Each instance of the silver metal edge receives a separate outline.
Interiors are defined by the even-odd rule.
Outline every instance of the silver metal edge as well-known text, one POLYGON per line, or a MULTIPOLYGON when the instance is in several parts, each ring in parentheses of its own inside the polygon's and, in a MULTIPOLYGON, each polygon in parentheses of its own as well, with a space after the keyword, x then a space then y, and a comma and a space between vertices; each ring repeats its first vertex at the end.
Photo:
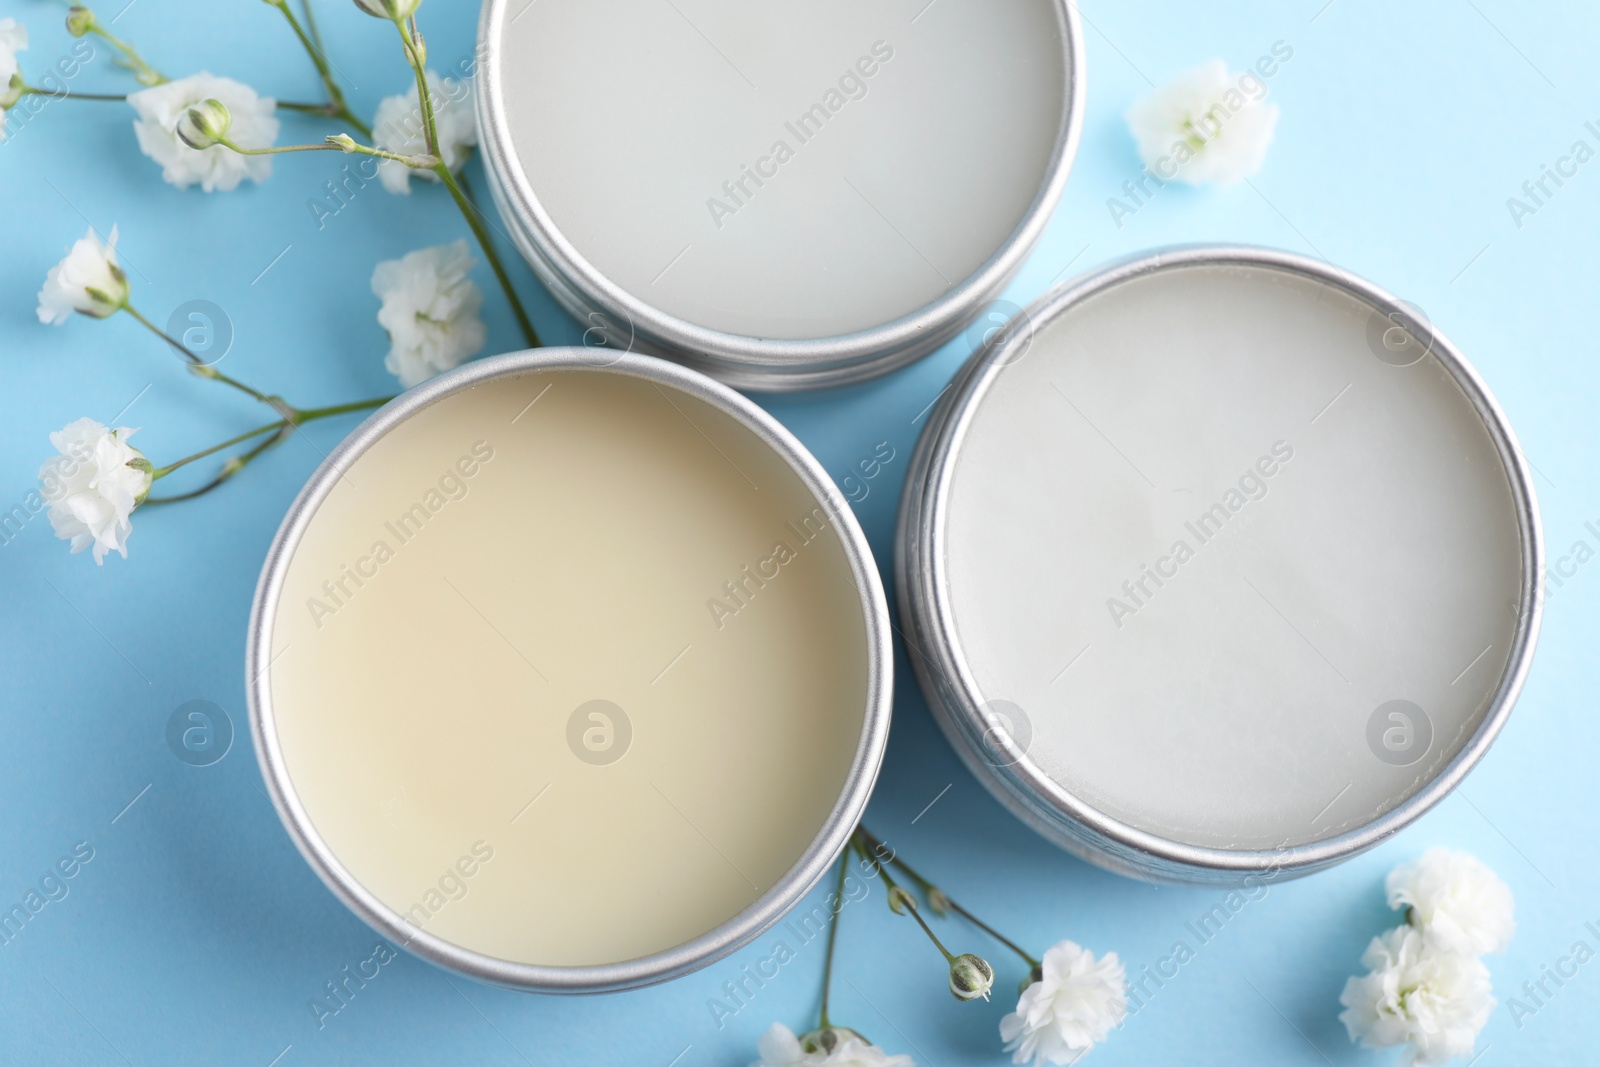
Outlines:
POLYGON ((485 0, 479 22, 480 82, 475 97, 481 148, 497 204, 515 242, 543 281, 549 282, 548 270, 562 279, 558 301, 582 321, 590 310, 632 325, 640 350, 662 353, 732 385, 755 391, 783 392, 851 384, 894 370, 934 351, 960 333, 1011 280, 1039 240, 1064 190, 1081 135, 1086 83, 1080 16, 1072 0, 1053 0, 1065 48, 1062 125, 1043 183, 1019 224, 995 252, 962 283, 914 313, 872 329, 834 337, 795 341, 757 338, 698 327, 639 300, 596 270, 561 233, 518 168, 510 164, 515 158, 501 89, 504 13, 513 0, 485 0))
POLYGON ((256 755, 274 806, 301 855, 336 896, 378 932, 423 958, 483 981, 513 988, 554 993, 596 993, 632 988, 672 979, 714 962, 744 946, 778 921, 818 883, 844 848, 871 795, 886 747, 892 708, 893 664, 884 591, 868 543, 845 499, 817 461, 793 435, 766 412, 736 392, 693 371, 649 356, 626 355, 604 368, 594 366, 595 351, 582 348, 553 348, 520 352, 471 362, 414 388, 372 414, 326 457, 293 501, 268 550, 254 596, 247 634, 246 687, 256 755), (851 568, 863 611, 868 671, 862 732, 839 798, 816 837, 794 866, 751 906, 717 928, 681 946, 639 959, 604 965, 564 967, 516 963, 467 950, 409 924, 357 882, 316 832, 290 781, 275 729, 269 671, 273 657, 269 646, 284 578, 293 553, 322 500, 355 460, 399 423, 443 398, 494 379, 546 372, 615 373, 674 388, 721 410, 770 445, 800 477, 834 525, 851 568))
POLYGON ((1331 285, 1383 313, 1405 310, 1405 304, 1372 283, 1332 265, 1284 251, 1235 245, 1176 246, 1131 256, 1071 280, 1031 306, 1032 332, 1018 334, 995 352, 979 352, 959 373, 949 396, 925 429, 913 459, 896 540, 896 565, 902 614, 922 642, 922 653, 912 658, 914 669, 942 728, 978 778, 1006 805, 1058 844, 1107 868, 1160 881, 1194 884, 1228 884, 1266 871, 1285 878, 1312 872, 1368 850, 1411 823, 1450 793, 1487 751, 1507 719, 1529 671, 1544 608, 1539 588, 1544 556, 1542 528, 1530 471, 1505 415, 1471 364, 1432 323, 1422 324, 1431 350, 1474 406, 1496 446, 1515 502, 1522 547, 1522 603, 1507 664, 1481 724, 1455 757, 1421 790, 1378 818, 1350 832, 1310 844, 1266 850, 1229 850, 1192 846, 1147 833, 1100 812, 1054 783, 1024 756, 1003 769, 983 759, 976 750, 982 736, 977 685, 963 659, 947 597, 942 524, 955 458, 981 398, 1006 364, 1006 350, 1031 341, 1031 335, 1083 300, 1122 282, 1174 267, 1213 265, 1276 269, 1331 285))

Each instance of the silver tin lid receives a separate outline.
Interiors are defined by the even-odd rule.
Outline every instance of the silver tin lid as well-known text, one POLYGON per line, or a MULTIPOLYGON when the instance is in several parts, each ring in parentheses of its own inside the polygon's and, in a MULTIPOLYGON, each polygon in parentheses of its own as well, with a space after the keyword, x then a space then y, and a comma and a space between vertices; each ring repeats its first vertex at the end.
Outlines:
MULTIPOLYGON (((270 797, 292 839, 314 871, 347 906, 377 931, 417 955, 480 980, 514 988, 553 993, 590 993, 632 988, 680 976, 734 952, 776 922, 816 884, 843 849, 871 794, 887 743, 892 697, 892 660, 885 595, 868 546, 848 504, 806 448, 766 412, 732 390, 689 369, 646 356, 605 354, 609 365, 597 367, 593 349, 550 348, 474 361, 414 388, 373 414, 328 455, 293 502, 269 549, 258 584, 247 635, 246 680, 256 752, 270 797), (410 920, 355 875, 319 830, 296 783, 281 735, 282 712, 274 704, 274 678, 297 652, 274 644, 295 556, 318 513, 361 458, 397 428, 441 402, 508 379, 555 374, 617 376, 652 386, 680 411, 690 400, 726 417, 728 425, 771 450, 762 460, 774 471, 790 471, 835 536, 846 567, 838 573, 850 582, 860 611, 862 676, 859 736, 841 739, 840 750, 848 753, 839 794, 800 856, 742 911, 683 944, 624 962, 555 967, 505 959, 451 941, 410 920)), ((594 849, 607 849, 608 842, 596 839, 594 849)), ((448 678, 455 667, 439 666, 448 678)))
POLYGON ((1065 184, 1079 135, 1084 95, 1082 44, 1076 9, 1064 0, 1023 0, 1000 7, 975 0, 864 5, 834 0, 794 7, 730 2, 585 4, 580 0, 487 0, 480 21, 478 112, 485 161, 506 228, 534 270, 570 313, 618 347, 668 356, 743 389, 782 391, 846 384, 905 365, 951 340, 995 300, 1041 234, 1065 184))
POLYGON ((1226 884, 1307 873, 1367 850, 1419 817, 1461 782, 1502 728, 1528 671, 1541 617, 1542 534, 1528 466, 1503 415, 1476 372, 1418 310, 1339 268, 1288 253, 1235 246, 1160 250, 1078 277, 1040 300, 962 369, 929 422, 913 459, 897 529, 897 594, 913 667, 939 723, 971 771, 1013 812, 1054 843, 1106 868, 1155 881, 1226 884))

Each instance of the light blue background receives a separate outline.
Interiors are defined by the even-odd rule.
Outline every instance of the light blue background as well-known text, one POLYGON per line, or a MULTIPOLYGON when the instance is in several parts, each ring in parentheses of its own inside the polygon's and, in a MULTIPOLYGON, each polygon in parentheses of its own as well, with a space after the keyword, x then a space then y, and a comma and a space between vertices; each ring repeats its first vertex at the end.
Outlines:
MULTIPOLYGON (((814 944, 720 1031, 705 1004, 741 966, 767 954, 777 934, 699 974, 646 992, 561 1000, 488 989, 402 956, 319 1032, 307 1004, 328 979, 368 956, 376 937, 331 896, 299 858, 264 795, 247 738, 241 667, 247 609, 264 550, 295 490, 354 420, 318 424, 206 499, 137 515, 129 560, 69 556, 42 516, 0 551, 4 703, 0 742, 0 906, 14 904, 75 841, 90 841, 96 857, 0 956, 0 1060, 32 1064, 434 1064, 744 1065, 770 1021, 810 1026, 822 956, 814 944), (180 764, 163 740, 171 710, 197 697, 223 705, 241 734, 229 756, 207 769, 180 764)), ((1594 241, 1600 221, 1600 162, 1591 162, 1519 229, 1505 201, 1580 138, 1600 148, 1584 121, 1600 119, 1600 13, 1590 5, 1466 0, 1097 3, 1083 7, 1090 87, 1083 142, 1062 207, 1009 295, 1025 304, 1063 274, 1139 249, 1180 241, 1241 240, 1322 255, 1418 303, 1472 358, 1506 409, 1534 465, 1552 560, 1598 525, 1594 241), (1283 40, 1295 53, 1269 84, 1283 119, 1263 172, 1227 191, 1169 187, 1118 228, 1105 204, 1140 168, 1120 115, 1139 92, 1213 56, 1243 68, 1283 40)), ((86 228, 119 226, 137 303, 159 320, 188 298, 215 300, 238 328, 227 370, 312 405, 389 391, 368 281, 374 263, 465 232, 438 188, 395 199, 374 185, 319 232, 306 205, 341 162, 321 155, 280 158, 270 183, 225 195, 173 190, 138 152, 122 104, 55 102, 0 148, 1 495, 7 507, 30 489, 50 431, 87 414, 141 427, 137 442, 159 463, 260 421, 248 401, 182 374, 170 355, 126 317, 49 329, 35 322, 33 297, 49 267, 86 228)), ((1502 1001, 1600 923, 1594 695, 1600 564, 1587 564, 1551 596, 1535 668, 1510 726, 1465 787, 1398 839, 1343 867, 1272 890, 1233 921, 1090 1061, 1111 1065, 1390 1062, 1350 1046, 1336 1017, 1338 994, 1367 940, 1392 922, 1380 888, 1387 868, 1437 842, 1475 851, 1516 890, 1520 931, 1509 954, 1489 959, 1502 1001)), ((1220 893, 1148 886, 1102 873, 1051 848, 1011 819, 968 777, 933 726, 902 656, 893 737, 869 823, 972 906, 1031 947, 1065 937, 1121 954, 1133 972, 1163 956, 1220 893)), ((931 948, 875 896, 844 913, 835 1017, 931 1067, 1003 1062, 995 1029, 1009 1003, 955 1005, 931 948)), ((967 354, 964 341, 890 377, 843 391, 763 401, 841 478, 882 439, 900 454, 857 509, 883 567, 915 420, 967 354)), ((263 3, 136 0, 116 26, 172 75, 208 68, 288 99, 313 99, 318 86, 277 15, 263 3)), ((1519 1027, 1502 1004, 1479 1041, 1483 1065, 1581 1061, 1600 1041, 1600 963, 1592 963, 1519 1027)), ((360 112, 408 85, 392 34, 345 3, 323 0, 324 29, 360 112)), ((428 0, 421 11, 436 66, 470 55, 477 8, 470 0, 428 0)), ((71 48, 55 2, 2 0, 35 34, 25 66, 36 73, 71 48)), ((579 335, 517 261, 512 269, 548 342, 572 343, 579 335)), ((511 321, 482 266, 493 352, 519 346, 511 321)), ((129 84, 101 49, 75 88, 120 91, 129 84)), ((1020 972, 1002 950, 952 926, 951 942, 990 953, 1009 991, 1020 972)), ((317 139, 327 124, 285 114, 281 143, 317 139)))

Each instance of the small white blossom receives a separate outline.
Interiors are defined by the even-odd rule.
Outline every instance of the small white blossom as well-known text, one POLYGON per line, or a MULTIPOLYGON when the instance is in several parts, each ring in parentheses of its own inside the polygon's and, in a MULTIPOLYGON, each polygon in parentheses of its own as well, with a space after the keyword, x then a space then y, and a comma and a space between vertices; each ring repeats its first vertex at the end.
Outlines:
POLYGON ((1372 1049, 1407 1045, 1402 1063, 1432 1067, 1472 1053, 1475 1040, 1495 1006, 1488 970, 1477 957, 1433 948, 1416 928, 1402 925, 1372 940, 1361 961, 1371 972, 1348 980, 1339 1000, 1346 1010, 1339 1015, 1351 1038, 1372 1049))
POLYGON ((108 241, 103 243, 93 228, 73 244, 66 257, 50 269, 38 297, 37 315, 42 324, 63 325, 75 311, 98 319, 107 317, 122 309, 127 303, 129 292, 127 278, 116 257, 117 229, 114 224, 108 241))
POLYGON ((1266 85, 1252 74, 1230 74, 1224 61, 1214 60, 1181 75, 1138 100, 1125 115, 1143 161, 1159 179, 1199 183, 1211 181, 1227 186, 1257 172, 1271 143, 1279 114, 1278 106, 1264 102, 1266 85))
POLYGON ((480 351, 486 340, 486 328, 479 314, 483 298, 480 288, 467 276, 473 262, 464 239, 450 244, 413 251, 400 259, 378 263, 372 277, 372 290, 383 301, 377 317, 390 336, 391 348, 384 365, 407 389, 456 365, 480 351))
MULTIPOLYGON (((828 1032, 832 1045, 831 1050, 822 1049, 820 1041, 811 1041, 817 1046, 808 1052, 799 1037, 781 1023, 774 1023, 758 1041, 760 1059, 750 1067, 915 1067, 912 1058, 902 1054, 890 1055, 852 1031, 842 1028, 836 1028, 828 1032)), ((806 1039, 821 1038, 822 1034, 807 1034, 806 1039)))
POLYGON ((5 140, 6 111, 20 99, 23 85, 17 53, 28 48, 27 30, 13 18, 0 18, 0 141, 5 140))
POLYGON ((133 123, 141 152, 162 166, 164 180, 182 189, 198 183, 205 192, 234 190, 245 178, 260 184, 271 175, 271 156, 243 155, 219 144, 198 151, 182 141, 177 130, 189 109, 210 99, 220 101, 232 118, 228 138, 239 147, 255 149, 273 146, 279 131, 274 98, 259 96, 251 86, 204 72, 132 93, 127 99, 140 117, 133 123))
POLYGON ((1107 1036, 1126 1017, 1127 1005, 1125 971, 1115 952, 1108 952, 1097 961, 1092 952, 1067 939, 1048 949, 1032 982, 1023 989, 1015 1012, 1003 1017, 999 1032, 1015 1064, 1045 1064, 1062 1065, 1072 1063, 1107 1036))
POLYGON ((1473 954, 1505 951, 1515 931, 1514 902, 1511 890, 1489 867, 1470 854, 1437 847, 1428 850, 1419 860, 1395 868, 1387 877, 1386 888, 1389 905, 1393 908, 1409 907, 1410 924, 1421 930, 1427 940, 1442 950, 1473 954))
POLYGON ((95 563, 102 565, 106 552, 115 551, 127 558, 126 543, 131 530, 131 513, 143 500, 153 482, 150 465, 143 455, 126 442, 137 431, 124 427, 113 430, 89 418, 82 418, 51 434, 49 439, 60 455, 44 462, 39 473, 49 511, 49 519, 57 537, 70 542, 74 554, 92 546, 95 563))
MULTIPOLYGON (((425 75, 434 108, 440 158, 454 173, 464 164, 479 138, 470 82, 441 78, 431 70, 425 75)), ((373 124, 375 148, 409 157, 427 155, 428 149, 418 91, 414 83, 407 93, 388 97, 380 102, 373 124)), ((393 160, 382 160, 379 169, 379 176, 385 188, 393 194, 409 195, 409 178, 413 175, 437 182, 438 176, 431 171, 414 169, 393 160)))

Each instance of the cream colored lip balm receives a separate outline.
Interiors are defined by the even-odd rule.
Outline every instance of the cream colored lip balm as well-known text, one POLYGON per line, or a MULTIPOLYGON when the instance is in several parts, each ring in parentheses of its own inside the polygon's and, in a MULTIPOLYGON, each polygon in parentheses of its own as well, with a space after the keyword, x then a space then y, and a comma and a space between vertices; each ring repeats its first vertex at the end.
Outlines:
POLYGON ((900 585, 924 686, 960 752, 1002 799, 1054 839, 1109 867, 1175 880, 1233 880, 1251 873, 1299 874, 1369 848, 1444 796, 1490 744, 1525 676, 1538 627, 1539 522, 1525 463, 1493 398, 1449 342, 1391 297, 1343 271, 1279 252, 1225 248, 1176 250, 1113 266, 1052 293, 995 349, 976 355, 920 445, 901 533, 900 585))
POLYGON ((537 988, 594 989, 658 979, 731 950, 804 892, 836 852, 865 801, 886 737, 888 676, 881 596, 858 529, 814 462, 758 408, 691 372, 639 356, 602 370, 584 365, 588 350, 555 350, 474 365, 406 397, 334 457, 287 520, 261 586, 254 665, 258 745, 281 810, 319 873, 379 929, 412 948, 481 977, 537 988))

